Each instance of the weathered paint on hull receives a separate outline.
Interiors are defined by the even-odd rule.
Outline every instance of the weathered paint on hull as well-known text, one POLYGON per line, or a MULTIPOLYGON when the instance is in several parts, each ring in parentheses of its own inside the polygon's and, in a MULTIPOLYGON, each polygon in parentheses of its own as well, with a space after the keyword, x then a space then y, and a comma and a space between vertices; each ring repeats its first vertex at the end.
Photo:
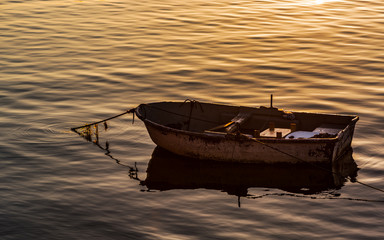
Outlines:
POLYGON ((240 162, 280 163, 282 162, 295 164, 304 162, 317 163, 330 163, 341 155, 350 148, 352 137, 350 134, 354 126, 340 135, 339 138, 319 140, 317 139, 277 139, 273 140, 259 139, 259 140, 243 138, 235 135, 212 136, 202 133, 194 133, 170 128, 155 124, 149 121, 144 121, 150 136, 154 143, 163 148, 178 155, 201 159, 207 159, 223 161, 240 162))

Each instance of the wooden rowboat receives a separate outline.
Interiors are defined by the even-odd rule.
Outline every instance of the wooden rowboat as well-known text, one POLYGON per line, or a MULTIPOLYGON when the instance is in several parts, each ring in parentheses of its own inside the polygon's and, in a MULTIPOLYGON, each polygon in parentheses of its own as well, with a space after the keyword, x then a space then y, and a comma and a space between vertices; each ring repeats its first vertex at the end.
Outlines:
POLYGON ((292 164, 305 162, 314 163, 332 163, 350 149, 356 122, 358 121, 358 116, 297 112, 286 111, 272 107, 252 107, 232 106, 209 103, 202 103, 195 101, 187 101, 183 102, 159 102, 139 105, 134 112, 143 121, 153 142, 160 147, 179 155, 193 158, 235 162, 272 163, 279 163, 283 162, 292 164))

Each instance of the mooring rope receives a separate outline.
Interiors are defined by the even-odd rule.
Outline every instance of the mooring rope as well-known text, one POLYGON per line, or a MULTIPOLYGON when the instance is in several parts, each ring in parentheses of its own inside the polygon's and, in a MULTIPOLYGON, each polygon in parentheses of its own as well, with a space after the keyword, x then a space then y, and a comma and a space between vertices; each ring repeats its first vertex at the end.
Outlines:
POLYGON ((354 181, 350 180, 353 182, 355 182, 367 187, 368 187, 381 192, 384 192, 384 190, 373 186, 362 182, 357 180, 352 180, 354 181))
MULTIPOLYGON (((76 128, 71 128, 71 130, 76 132, 77 129, 89 127, 93 125, 95 125, 101 123, 105 123, 109 120, 116 118, 129 113, 134 113, 136 109, 137 108, 133 108, 129 110, 120 114, 116 115, 112 117, 110 117, 106 119, 92 123, 83 125, 84 126, 74 127, 76 128)), ((134 118, 133 116, 133 120, 134 122, 134 118)))
POLYGON ((282 196, 301 198, 318 199, 322 200, 326 199, 339 200, 347 200, 356 201, 369 202, 373 202, 384 203, 384 200, 380 200, 364 199, 355 198, 345 197, 330 197, 326 196, 322 197, 318 197, 305 195, 292 193, 266 193, 268 194, 258 195, 250 195, 245 197, 248 199, 260 199, 266 197, 273 196, 284 197, 282 196))
POLYGON ((137 180, 141 182, 141 181, 138 176, 138 173, 139 171, 136 165, 136 161, 134 164, 134 167, 121 163, 121 161, 113 156, 112 155, 108 141, 106 142, 106 146, 105 148, 100 145, 99 142, 91 142, 97 146, 101 149, 105 151, 105 155, 109 157, 113 160, 119 165, 129 168, 128 175, 131 179, 137 180))
POLYGON ((129 113, 133 113, 133 117, 132 122, 134 122, 134 113, 136 109, 137 108, 133 108, 129 110, 117 115, 96 122, 73 128, 70 129, 75 132, 84 138, 88 141, 91 142, 101 149, 105 151, 105 155, 116 161, 116 163, 125 167, 129 168, 128 174, 129 173, 129 178, 136 180, 141 181, 138 176, 138 169, 135 161, 134 167, 124 164, 118 159, 112 156, 112 155, 108 141, 105 142, 105 147, 101 146, 99 140, 99 133, 98 124, 103 123, 106 131, 108 128, 107 121, 114 119, 129 113), (95 125, 95 135, 96 139, 92 142, 92 136, 91 126, 95 125), (76 130, 83 128, 85 129, 85 130, 81 132, 76 130))

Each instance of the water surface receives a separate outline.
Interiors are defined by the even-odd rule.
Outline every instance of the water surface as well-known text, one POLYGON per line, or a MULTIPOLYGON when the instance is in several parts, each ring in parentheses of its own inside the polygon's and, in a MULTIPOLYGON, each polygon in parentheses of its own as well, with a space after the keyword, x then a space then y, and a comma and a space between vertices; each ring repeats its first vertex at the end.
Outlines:
MULTIPOLYGON (((69 128, 112 116, 143 103, 158 101, 182 101, 186 99, 249 106, 269 105, 269 94, 275 94, 274 106, 291 110, 360 115, 353 142, 353 158, 359 169, 355 179, 384 190, 383 135, 384 109, 384 44, 384 3, 360 0, 274 0, 244 1, 218 0, 214 2, 195 0, 186 2, 173 0, 155 1, 88 0, 78 1, 6 0, 0 3, 0 77, 0 160, 0 234, 2 239, 292 239, 383 239, 384 233, 383 192, 347 180, 340 186, 330 186, 309 192, 283 188, 279 185, 235 183, 237 169, 230 189, 204 183, 170 187, 164 190, 142 182, 148 177, 156 163, 155 176, 168 177, 175 168, 175 174, 185 173, 192 178, 200 171, 206 171, 206 177, 218 166, 201 163, 197 168, 185 168, 183 160, 156 160, 155 147, 140 120, 131 125, 131 114, 109 122, 110 130, 102 135, 102 148, 107 140, 113 159, 102 149, 71 132, 69 128)), ((268 175, 254 179, 268 182, 268 175)), ((277 170, 266 169, 259 174, 277 170)), ((229 168, 222 167, 223 174, 229 168)))

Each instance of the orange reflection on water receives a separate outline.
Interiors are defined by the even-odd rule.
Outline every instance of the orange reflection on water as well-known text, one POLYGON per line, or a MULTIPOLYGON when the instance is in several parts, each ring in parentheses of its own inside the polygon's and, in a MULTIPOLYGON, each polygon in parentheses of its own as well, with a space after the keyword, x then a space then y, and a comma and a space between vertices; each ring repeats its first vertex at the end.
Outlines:
POLYGON ((337 2, 344 2, 344 0, 302 0, 304 1, 300 1, 295 4, 302 6, 306 6, 319 5, 328 3, 337 2))

